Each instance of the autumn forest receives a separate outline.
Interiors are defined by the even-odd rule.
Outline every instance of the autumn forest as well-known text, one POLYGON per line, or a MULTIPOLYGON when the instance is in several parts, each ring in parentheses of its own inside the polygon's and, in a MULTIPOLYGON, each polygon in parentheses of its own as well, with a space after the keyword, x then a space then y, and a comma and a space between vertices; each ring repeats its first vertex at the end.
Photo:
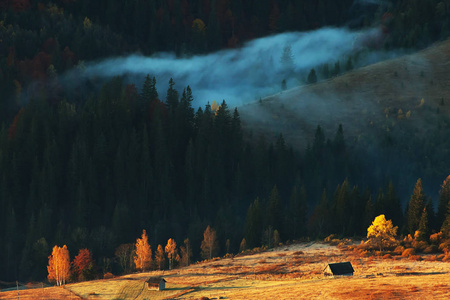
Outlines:
POLYGON ((237 107, 229 107, 226 100, 213 99, 199 106, 189 85, 176 90, 174 80, 159 82, 158 74, 145 74, 134 82, 122 75, 104 79, 80 76, 84 63, 102 58, 139 52, 145 56, 167 50, 184 57, 239 47, 251 39, 281 32, 311 30, 326 26, 346 26, 357 29, 379 24, 388 37, 376 48, 391 49, 402 47, 411 51, 423 48, 450 35, 450 1, 386 1, 390 4, 355 7, 353 1, 281 1, 189 0, 157 1, 42 1, 12 0, 0 3, 0 281, 49 281, 59 285, 65 282, 101 278, 106 274, 125 274, 137 270, 170 269, 197 261, 258 248, 270 248, 282 243, 328 237, 332 234, 342 237, 366 237, 367 229, 378 215, 383 215, 397 227, 399 236, 422 243, 420 249, 435 252, 443 251, 429 236, 450 239, 450 195, 449 158, 445 151, 432 150, 449 148, 450 118, 439 114, 439 129, 433 129, 425 138, 400 137, 382 132, 371 141, 380 150, 375 157, 366 144, 347 140, 344 126, 337 124, 333 135, 327 136, 319 123, 302 147, 294 149, 281 133, 274 139, 247 130, 237 107), (388 161, 389 166, 381 171, 373 165, 388 161), (405 167, 396 167, 400 158, 412 163, 405 167), (427 153, 427 161, 421 161, 419 154, 427 153), (69 80, 61 78, 71 70, 69 80), (166 85, 162 91, 157 84, 166 85))

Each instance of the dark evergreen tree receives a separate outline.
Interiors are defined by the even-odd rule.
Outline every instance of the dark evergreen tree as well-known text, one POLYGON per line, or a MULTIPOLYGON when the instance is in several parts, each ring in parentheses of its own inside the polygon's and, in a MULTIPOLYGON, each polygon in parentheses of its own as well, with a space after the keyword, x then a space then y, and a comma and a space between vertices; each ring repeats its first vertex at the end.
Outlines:
POLYGON ((306 221, 307 203, 307 199, 306 188, 302 185, 299 190, 297 186, 293 187, 291 192, 288 210, 286 214, 286 232, 288 232, 290 237, 294 239, 298 239, 306 234, 306 221))
POLYGON ((428 215, 426 207, 424 207, 423 211, 420 218, 418 229, 418 234, 416 238, 416 240, 421 241, 428 241, 430 233, 429 230, 428 219, 428 215))
POLYGON ((166 104, 170 113, 173 114, 174 114, 176 108, 177 108, 179 101, 179 97, 178 93, 174 87, 175 83, 172 78, 170 78, 169 83, 169 87, 167 91, 166 102, 166 104))
POLYGON ((260 205, 259 198, 256 198, 253 203, 251 203, 248 209, 247 214, 245 225, 245 237, 247 244, 248 248, 253 248, 259 246, 263 230, 262 209, 260 205))
POLYGON ((448 238, 450 238, 450 206, 449 204, 447 212, 446 217, 442 225, 441 230, 444 236, 448 238))
POLYGON ((278 192, 277 186, 274 186, 270 194, 267 206, 266 219, 266 227, 272 226, 271 227, 275 230, 280 230, 282 227, 283 218, 282 213, 281 201, 280 196, 278 192))
POLYGON ((307 78, 307 82, 310 84, 316 83, 317 81, 317 76, 314 68, 312 69, 311 69, 309 73, 307 78))
POLYGON ((421 216, 425 207, 426 196, 425 195, 422 188, 422 182, 420 178, 419 178, 416 183, 414 190, 409 202, 408 210, 406 215, 407 217, 407 225, 408 231, 413 237, 416 230, 418 230, 421 216))
POLYGON ((448 176, 444 181, 441 187, 440 193, 439 194, 439 198, 437 214, 436 219, 438 227, 439 228, 442 226, 446 217, 447 211, 450 204, 450 176, 448 176))

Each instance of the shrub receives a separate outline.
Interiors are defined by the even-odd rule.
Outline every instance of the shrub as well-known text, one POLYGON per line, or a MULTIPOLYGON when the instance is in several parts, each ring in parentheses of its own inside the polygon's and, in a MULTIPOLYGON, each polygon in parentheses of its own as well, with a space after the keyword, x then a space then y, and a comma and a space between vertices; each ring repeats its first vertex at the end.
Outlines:
POLYGON ((105 279, 110 279, 114 278, 114 275, 112 273, 108 272, 104 274, 103 277, 105 279))
POLYGON ((403 240, 403 244, 405 247, 410 248, 412 244, 412 243, 414 240, 410 234, 408 234, 403 240))
POLYGON ((438 249, 437 245, 431 245, 427 247, 422 251, 427 254, 434 253, 438 252, 438 249))
POLYGON ((364 251, 360 251, 359 254, 360 257, 366 257, 370 256, 370 253, 366 250, 362 250, 364 251))
POLYGON ((433 262, 438 260, 437 256, 436 255, 432 255, 428 257, 424 260, 433 262))
POLYGON ((389 254, 386 254, 381 257, 384 259, 390 259, 393 257, 389 254))
POLYGON ((334 238, 335 240, 335 236, 336 235, 332 234, 330 235, 324 239, 324 242, 328 243, 332 241, 334 238))
POLYGON ((440 250, 447 254, 450 252, 450 240, 446 240, 439 245, 439 250, 440 250))
POLYGON ((417 255, 412 255, 408 257, 410 260, 419 261, 423 260, 421 256, 417 255))
POLYGON ((405 249, 402 253, 403 258, 404 257, 408 257, 414 255, 415 255, 415 249, 413 248, 407 248, 409 249, 405 249))
POLYGON ((397 246, 394 250, 393 252, 398 255, 402 255, 403 253, 404 250, 405 252, 405 247, 401 246, 397 246))
POLYGON ((430 245, 427 242, 423 241, 413 241, 412 245, 413 247, 417 251, 422 252, 430 245))
POLYGON ((431 235, 430 236, 430 243, 437 245, 439 245, 439 244, 441 241, 443 237, 443 236, 442 232, 437 232, 439 233, 435 233, 431 235))

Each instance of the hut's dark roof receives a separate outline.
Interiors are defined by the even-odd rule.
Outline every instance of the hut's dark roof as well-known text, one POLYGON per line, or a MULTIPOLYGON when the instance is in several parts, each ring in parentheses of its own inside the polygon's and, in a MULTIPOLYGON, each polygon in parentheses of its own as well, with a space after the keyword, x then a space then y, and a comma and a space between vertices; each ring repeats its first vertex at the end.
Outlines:
POLYGON ((160 277, 150 277, 146 282, 150 284, 158 284, 162 281, 166 282, 164 278, 160 277))
POLYGON ((341 275, 345 274, 354 273, 354 270, 350 262, 343 262, 341 263, 332 263, 328 264, 333 275, 341 275))

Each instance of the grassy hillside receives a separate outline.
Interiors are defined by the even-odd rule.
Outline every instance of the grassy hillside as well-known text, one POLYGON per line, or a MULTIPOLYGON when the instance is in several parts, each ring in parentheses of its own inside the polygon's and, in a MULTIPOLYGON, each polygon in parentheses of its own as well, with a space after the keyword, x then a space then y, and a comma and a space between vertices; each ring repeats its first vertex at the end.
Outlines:
MULTIPOLYGON (((63 288, 50 288, 25 291, 21 291, 20 299, 35 299, 51 293, 52 299, 121 299, 199 299, 204 296, 213 299, 329 299, 415 299, 423 298, 444 299, 450 298, 449 264, 432 255, 408 257, 396 256, 389 258, 359 256, 354 252, 345 250, 345 247, 339 247, 318 243, 307 243, 280 247, 266 252, 236 256, 193 265, 187 268, 170 271, 134 274, 107 280, 101 280, 67 285, 63 288), (350 261, 355 269, 354 277, 328 279, 321 274, 328 262, 350 261), (166 286, 167 290, 160 292, 147 290, 144 284, 147 277, 161 274, 167 281, 166 286)), ((17 296, 17 292, 0 293, 0 299, 7 299, 17 296)))
POLYGON ((324 128, 328 136, 333 137, 339 123, 344 125, 345 136, 351 140, 358 140, 372 135, 379 131, 408 130, 420 137, 436 123, 437 115, 449 115, 450 109, 450 39, 418 53, 374 64, 319 83, 291 89, 240 108, 245 125, 255 133, 266 132, 274 136, 282 132, 287 141, 297 146, 305 147, 305 139, 310 141, 318 124, 324 128))

